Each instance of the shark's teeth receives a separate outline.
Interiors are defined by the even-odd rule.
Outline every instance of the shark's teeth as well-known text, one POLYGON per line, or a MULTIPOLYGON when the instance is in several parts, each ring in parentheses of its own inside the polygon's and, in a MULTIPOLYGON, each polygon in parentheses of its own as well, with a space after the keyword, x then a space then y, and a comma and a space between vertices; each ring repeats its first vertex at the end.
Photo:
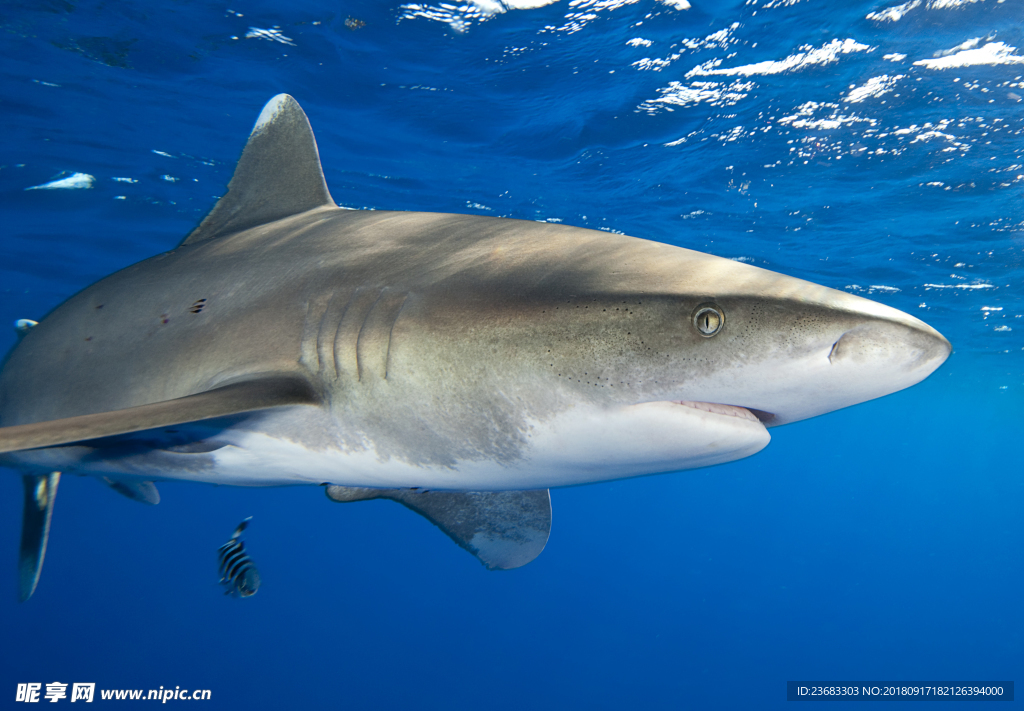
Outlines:
POLYGON ((742 407, 713 403, 690 401, 679 401, 678 404, 711 413, 737 417, 755 422, 760 422, 759 418, 748 410, 742 407))

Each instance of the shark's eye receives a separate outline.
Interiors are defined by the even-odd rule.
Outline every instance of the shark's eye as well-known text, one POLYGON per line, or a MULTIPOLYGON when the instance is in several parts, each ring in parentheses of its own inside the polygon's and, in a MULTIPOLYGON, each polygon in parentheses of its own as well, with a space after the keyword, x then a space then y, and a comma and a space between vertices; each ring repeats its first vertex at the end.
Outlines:
POLYGON ((700 335, 704 337, 711 337, 716 335, 721 329, 724 324, 725 316, 721 308, 714 304, 705 303, 700 305, 693 311, 693 322, 694 326, 700 335))

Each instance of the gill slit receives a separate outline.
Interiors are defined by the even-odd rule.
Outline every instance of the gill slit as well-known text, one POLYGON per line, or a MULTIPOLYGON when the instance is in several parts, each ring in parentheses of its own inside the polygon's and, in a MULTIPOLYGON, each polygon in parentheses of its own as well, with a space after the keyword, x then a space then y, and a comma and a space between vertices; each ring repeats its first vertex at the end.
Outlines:
POLYGON ((394 332, 394 328, 408 300, 408 294, 404 294, 392 320, 389 328, 387 345, 385 357, 385 367, 384 378, 386 380, 390 371, 390 355, 394 332))

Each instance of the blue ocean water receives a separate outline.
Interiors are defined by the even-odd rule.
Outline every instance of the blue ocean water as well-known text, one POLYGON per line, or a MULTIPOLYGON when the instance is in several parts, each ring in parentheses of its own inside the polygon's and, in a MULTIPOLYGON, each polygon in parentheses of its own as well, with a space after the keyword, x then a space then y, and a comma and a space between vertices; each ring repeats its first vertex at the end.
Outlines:
MULTIPOLYGON (((334 506, 315 488, 247 489, 164 482, 159 507, 141 507, 89 479, 63 478, 41 583, 32 600, 18 605, 15 588, 22 485, 13 470, 0 476, 0 698, 11 705, 18 682, 95 682, 100 689, 203 688, 213 691, 203 708, 772 708, 831 704, 786 701, 786 680, 1021 680, 1024 666, 1020 431, 1024 412, 1024 1, 916 0, 906 2, 571 0, 551 3, 245 2, 124 3, 35 0, 0 4, 0 210, 0 323, 39 316, 109 272, 176 246, 221 196, 252 124, 265 101, 281 91, 296 96, 312 121, 332 196, 347 207, 472 213, 540 220, 611 230, 709 252, 873 298, 924 319, 952 341, 955 353, 929 380, 904 392, 773 431, 769 448, 752 458, 715 468, 553 491, 554 527, 546 552, 522 570, 490 573, 423 519, 388 501, 334 506), (226 599, 217 585, 215 550, 248 514, 247 544, 264 580, 256 597, 226 599), (27 190, 66 178, 74 187, 27 190)), ((972 708, 970 701, 931 701, 929 708, 972 708)), ((16 341, 9 328, 0 334, 4 351, 16 341)))

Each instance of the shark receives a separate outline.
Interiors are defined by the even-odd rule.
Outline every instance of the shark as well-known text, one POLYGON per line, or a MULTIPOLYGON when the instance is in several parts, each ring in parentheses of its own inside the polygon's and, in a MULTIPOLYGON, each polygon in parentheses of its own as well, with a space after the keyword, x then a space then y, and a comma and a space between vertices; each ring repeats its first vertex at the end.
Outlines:
POLYGON ((904 312, 864 298, 736 261, 649 240, 559 224, 474 215, 343 209, 329 194, 309 119, 291 95, 272 98, 259 115, 223 197, 178 247, 117 272, 80 291, 38 321, 18 321, 19 339, 0 370, 0 464, 20 471, 24 485, 18 595, 26 601, 38 586, 60 476, 93 476, 125 496, 150 505, 160 502, 156 482, 174 480, 245 486, 321 485, 332 502, 391 499, 426 517, 490 569, 514 569, 536 558, 547 543, 551 524, 550 489, 716 465, 751 456, 769 444, 769 430, 899 391, 923 380, 945 361, 952 346, 938 331, 904 312))

